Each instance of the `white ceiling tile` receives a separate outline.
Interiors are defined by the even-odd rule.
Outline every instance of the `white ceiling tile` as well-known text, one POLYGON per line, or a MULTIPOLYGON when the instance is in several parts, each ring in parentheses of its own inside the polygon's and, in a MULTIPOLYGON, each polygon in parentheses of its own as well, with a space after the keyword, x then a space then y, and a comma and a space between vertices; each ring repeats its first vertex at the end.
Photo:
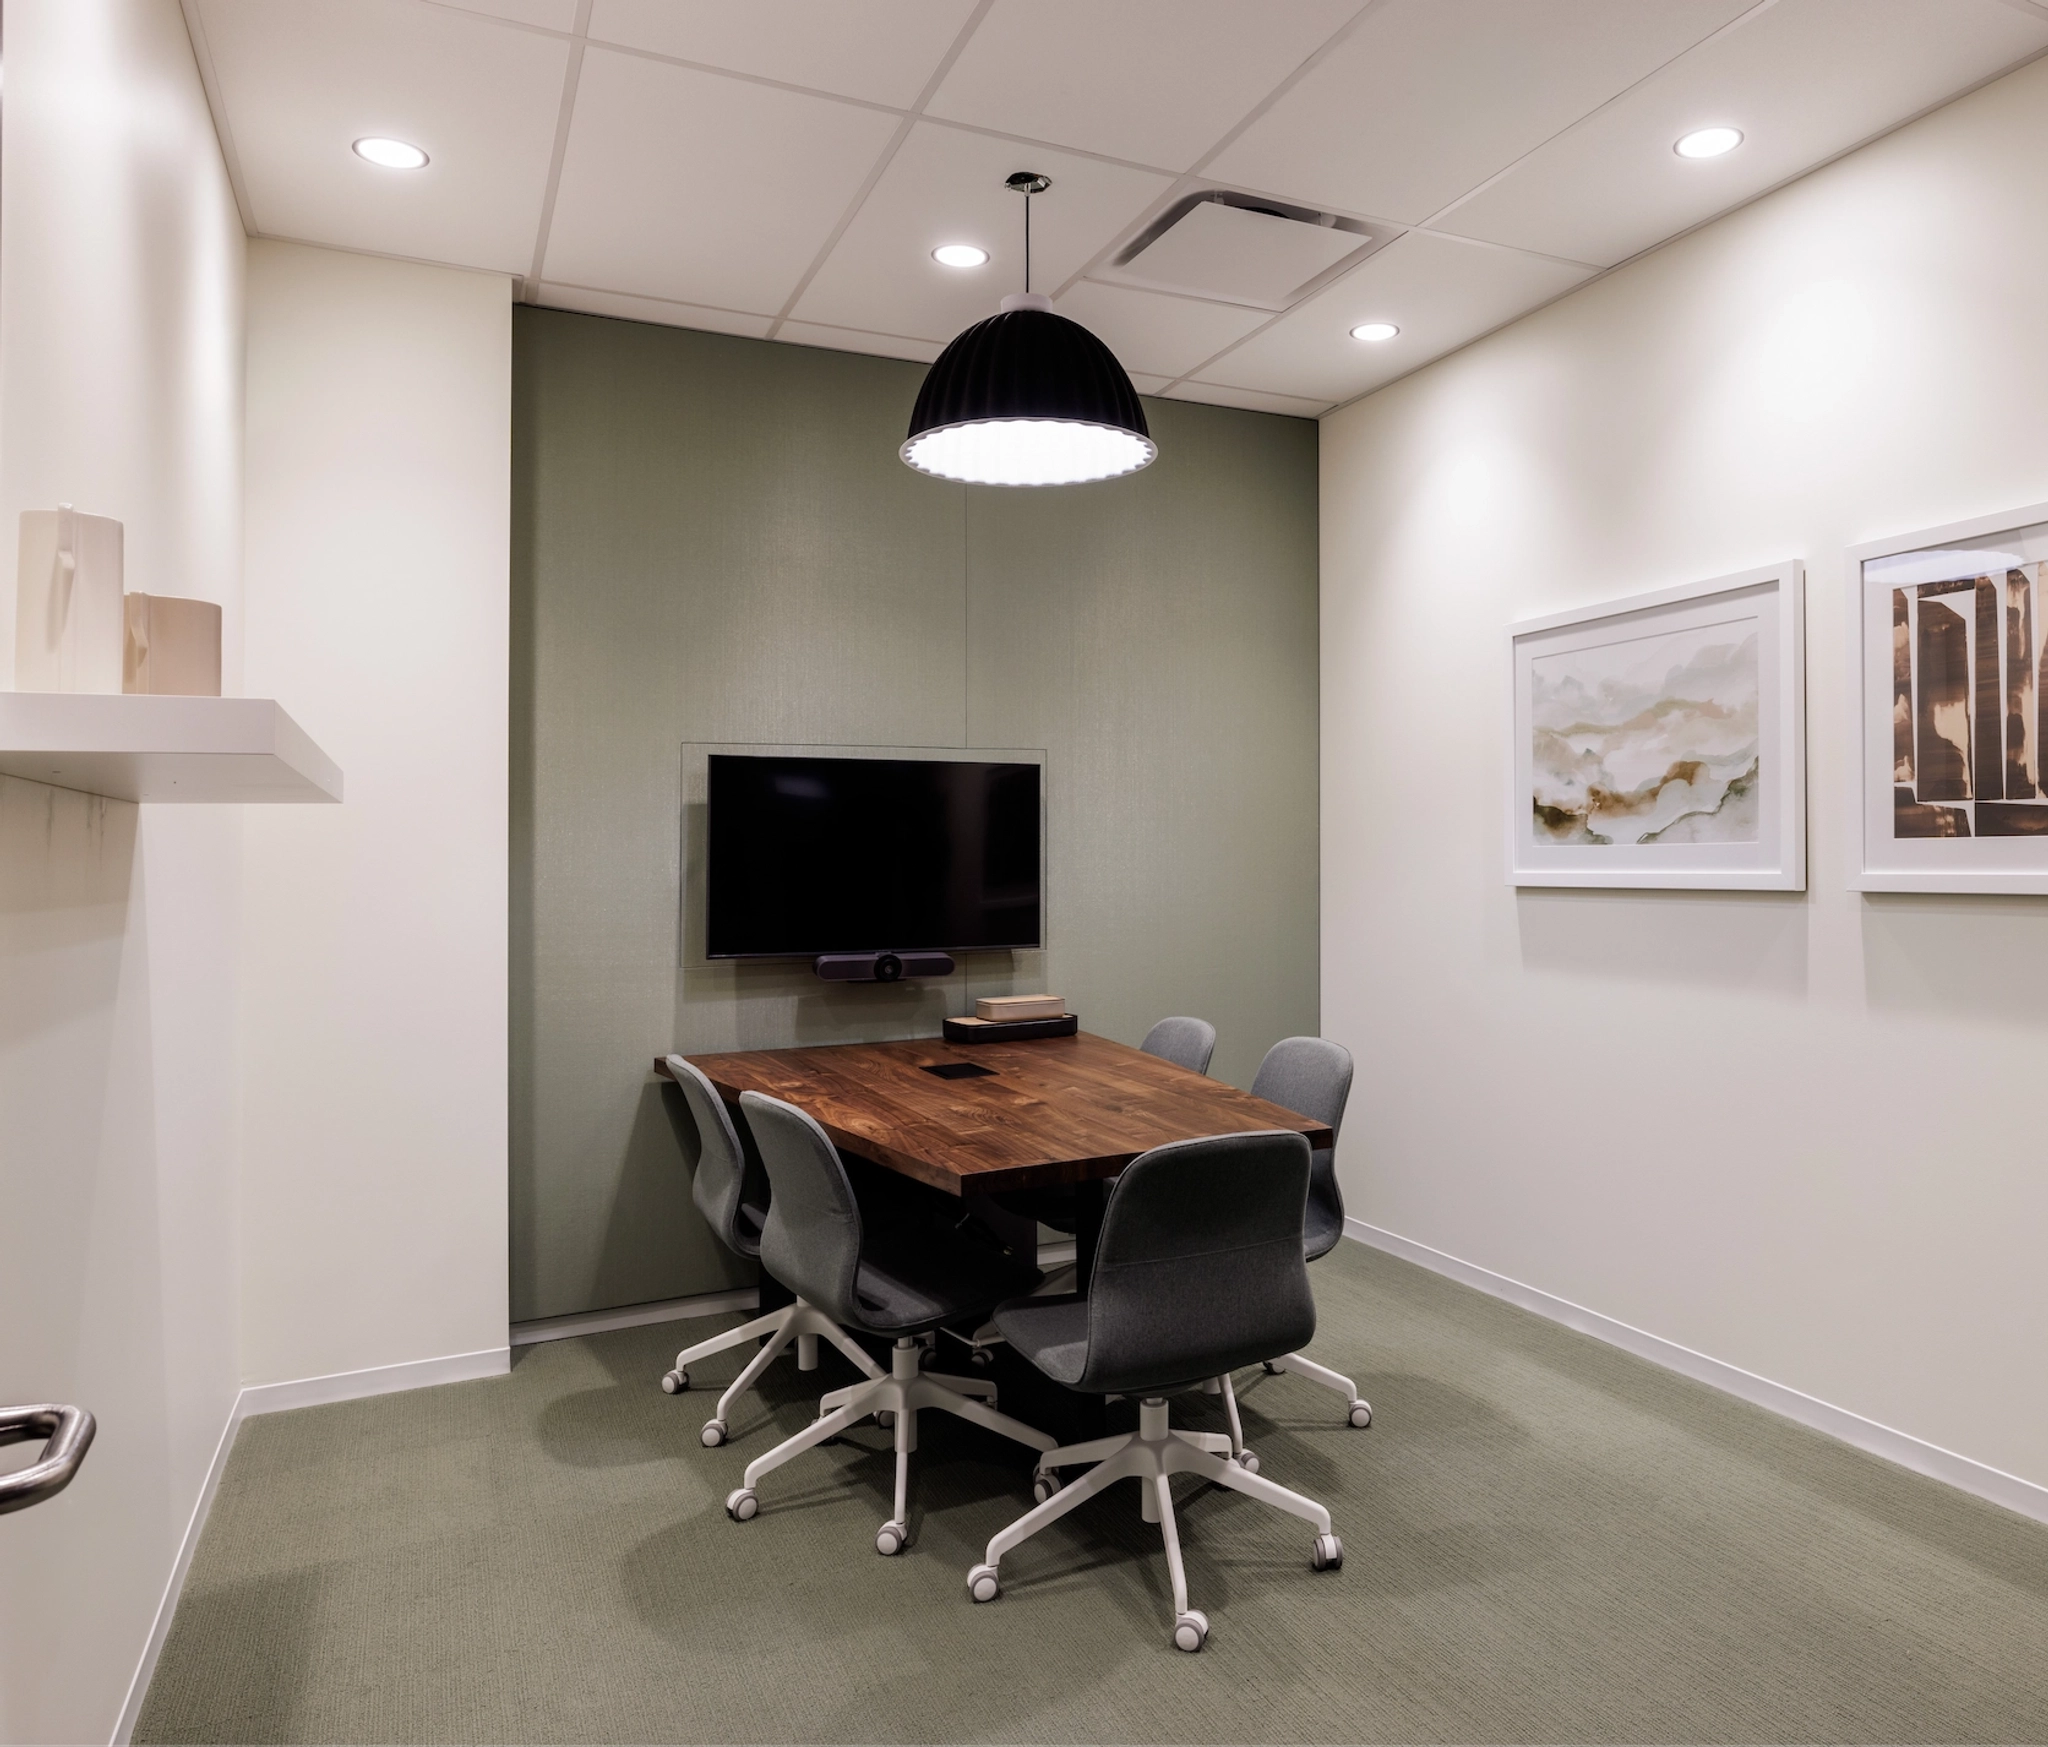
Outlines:
POLYGON ((1204 381, 1336 402, 1357 396, 1545 302, 1589 278, 1591 270, 1413 230, 1396 239, 1341 280, 1310 299, 1235 350, 1195 372, 1204 381), (1351 339, 1350 328, 1372 321, 1390 321, 1402 330, 1394 339, 1376 344, 1351 339))
POLYGON ((200 0, 201 15, 257 229, 265 234, 514 273, 531 266, 569 53, 565 41, 511 28, 480 16, 397 0, 200 0), (421 172, 382 171, 352 154, 352 141, 371 134, 398 137, 425 148, 432 162, 421 172))
POLYGON ((1166 398, 1306 418, 1318 417, 1335 403, 1330 401, 1275 394, 1217 384, 1190 381, 1179 384, 1167 393, 1166 398))
POLYGON ((1361 7, 1357 0, 1115 0, 996 0, 927 107, 926 113, 1174 170, 1190 166, 1361 7))
POLYGON ((779 312, 900 124, 885 112, 591 47, 584 59, 543 274, 553 280, 766 315, 779 312))
POLYGON ((756 0, 595 0, 590 26, 591 38, 903 108, 914 102, 973 11, 972 0, 756 0))
POLYGON ((1267 311, 1080 280, 1055 301, 1055 311, 1086 326, 1108 345, 1127 370, 1141 370, 1171 379, 1185 373, 1272 318, 1267 311))
POLYGON ((1389 0, 1208 166, 1204 175, 1275 195, 1407 223, 1418 223, 1736 16, 1755 0, 1389 0))
POLYGON ((813 323, 785 321, 775 333, 776 340, 829 349, 850 351, 927 363, 935 359, 943 348, 940 343, 894 335, 881 334, 813 323))
POLYGON ((1444 229, 1602 264, 1613 263, 1734 205, 2047 46, 2048 20, 1993 0, 1784 0, 1690 55, 1582 126, 1548 145, 1442 221, 1444 229), (1681 160, 1671 148, 1681 134, 1712 123, 1742 128, 1745 143, 1722 159, 1681 160))
POLYGON ((566 32, 573 30, 579 0, 430 0, 435 4, 486 15, 510 21, 566 32))
POLYGON ((773 318, 655 298, 641 297, 543 281, 535 301, 542 306, 582 313, 765 339, 773 318))
POLYGON ((1141 395, 1158 396, 1171 384, 1172 378, 1132 372, 1130 378, 1134 386, 1141 395))
POLYGON ((1003 186, 1006 176, 1022 168, 1050 176, 1052 187, 1032 200, 1033 286, 1048 291, 1069 278, 1155 204, 1171 184, 1168 178, 1038 147, 1025 147, 931 123, 915 127, 792 313, 803 320, 946 342, 970 323, 996 313, 1003 294, 1022 289, 1024 198, 1003 186), (930 250, 948 242, 969 242, 991 251, 987 265, 965 271, 939 266, 930 250))

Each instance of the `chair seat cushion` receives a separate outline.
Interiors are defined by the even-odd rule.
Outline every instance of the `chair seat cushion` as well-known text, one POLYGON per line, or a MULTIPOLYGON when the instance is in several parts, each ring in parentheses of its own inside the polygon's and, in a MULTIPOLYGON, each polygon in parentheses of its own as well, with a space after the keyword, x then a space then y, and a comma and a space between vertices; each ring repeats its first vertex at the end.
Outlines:
POLYGON ((1079 1293, 1015 1299, 997 1306, 993 1320, 1013 1349, 1053 1381, 1072 1388, 1084 1372, 1088 1342, 1088 1304, 1079 1293))
POLYGON ((915 1333, 961 1318, 985 1316, 994 1305, 1039 1283, 1039 1270, 975 1240, 927 1227, 909 1231, 869 1230, 854 1284, 860 1326, 869 1332, 893 1336, 915 1333))

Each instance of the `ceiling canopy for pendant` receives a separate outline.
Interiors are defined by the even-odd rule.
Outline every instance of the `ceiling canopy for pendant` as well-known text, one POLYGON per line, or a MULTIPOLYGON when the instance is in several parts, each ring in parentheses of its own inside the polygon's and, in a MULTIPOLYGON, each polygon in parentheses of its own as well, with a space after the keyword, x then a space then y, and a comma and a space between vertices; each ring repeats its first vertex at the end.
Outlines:
POLYGON ((1023 486, 1069 484, 1113 478, 1145 468, 1157 455, 1135 389, 1112 351, 1086 328, 1051 311, 1049 299, 1029 292, 1029 196, 1050 185, 1045 177, 1021 171, 1007 185, 1026 195, 1026 293, 1004 298, 1001 312, 963 331, 932 365, 919 394, 901 456, 908 465, 929 475, 970 483, 1023 486))

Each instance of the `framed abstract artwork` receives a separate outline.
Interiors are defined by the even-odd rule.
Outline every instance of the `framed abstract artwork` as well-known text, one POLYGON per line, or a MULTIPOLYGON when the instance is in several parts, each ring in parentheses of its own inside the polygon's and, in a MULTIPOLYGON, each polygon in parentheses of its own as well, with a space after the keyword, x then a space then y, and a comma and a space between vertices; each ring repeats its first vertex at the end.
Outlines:
POLYGON ((1851 842, 1860 846, 1850 885, 1868 891, 2048 893, 2048 552, 2048 504, 1852 547, 1849 556, 1852 703, 1856 780, 1851 842))
POLYGON ((1805 886, 1803 568, 1792 562, 1516 623, 1509 630, 1513 702, 1508 791, 1509 883, 1519 886, 1646 887, 1803 890, 1805 886))

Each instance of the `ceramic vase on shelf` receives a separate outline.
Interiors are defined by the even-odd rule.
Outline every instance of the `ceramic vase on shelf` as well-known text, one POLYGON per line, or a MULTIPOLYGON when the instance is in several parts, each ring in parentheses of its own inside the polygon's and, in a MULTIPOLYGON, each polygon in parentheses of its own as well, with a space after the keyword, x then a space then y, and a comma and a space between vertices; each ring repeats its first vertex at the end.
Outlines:
POLYGON ((20 524, 14 684, 18 691, 120 693, 123 689, 125 619, 123 595, 123 523, 110 518, 82 513, 66 504, 55 509, 23 511, 20 524))

